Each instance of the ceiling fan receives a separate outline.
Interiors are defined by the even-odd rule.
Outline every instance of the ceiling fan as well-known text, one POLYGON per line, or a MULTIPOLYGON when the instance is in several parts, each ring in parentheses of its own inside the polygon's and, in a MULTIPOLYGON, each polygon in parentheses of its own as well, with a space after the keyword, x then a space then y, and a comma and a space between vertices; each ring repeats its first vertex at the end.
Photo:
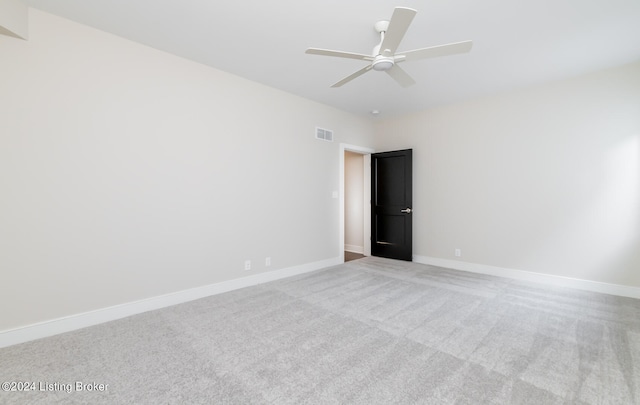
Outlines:
POLYGON ((469 52, 472 46, 472 41, 465 41, 395 53, 397 48, 404 36, 417 12, 413 9, 401 7, 396 7, 389 21, 383 20, 375 23, 374 27, 381 37, 381 42, 375 46, 371 55, 315 48, 308 48, 305 53, 312 54, 370 61, 370 64, 332 85, 331 87, 339 87, 358 77, 372 69, 378 71, 384 71, 404 88, 416 83, 407 72, 397 65, 401 62, 469 52))

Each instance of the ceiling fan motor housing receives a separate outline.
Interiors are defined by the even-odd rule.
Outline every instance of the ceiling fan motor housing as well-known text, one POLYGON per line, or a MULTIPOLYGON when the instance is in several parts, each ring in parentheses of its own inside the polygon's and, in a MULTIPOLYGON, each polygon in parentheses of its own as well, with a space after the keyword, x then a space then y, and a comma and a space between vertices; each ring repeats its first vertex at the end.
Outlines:
POLYGON ((381 43, 375 46, 372 52, 374 59, 372 63, 372 68, 377 71, 385 71, 390 69, 394 65, 395 61, 393 56, 384 55, 380 52, 380 48, 382 43, 382 40, 381 43))
POLYGON ((394 58, 392 57, 388 57, 381 55, 377 55, 372 63, 372 68, 377 71, 385 71, 391 69, 394 65, 394 58))

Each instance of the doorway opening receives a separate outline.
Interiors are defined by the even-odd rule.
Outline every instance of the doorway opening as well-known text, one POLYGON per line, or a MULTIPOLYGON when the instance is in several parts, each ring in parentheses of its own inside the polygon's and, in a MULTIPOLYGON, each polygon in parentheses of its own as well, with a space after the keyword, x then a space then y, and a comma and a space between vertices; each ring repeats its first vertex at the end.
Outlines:
POLYGON ((371 255, 371 225, 370 221, 371 209, 370 202, 371 190, 370 155, 374 150, 369 148, 352 145, 340 144, 340 235, 339 239, 342 262, 371 255))
POLYGON ((365 238, 364 231, 364 204, 365 200, 364 191, 364 155, 346 150, 344 158, 344 164, 345 168, 344 173, 344 248, 345 262, 357 259, 364 257, 364 242, 365 238))

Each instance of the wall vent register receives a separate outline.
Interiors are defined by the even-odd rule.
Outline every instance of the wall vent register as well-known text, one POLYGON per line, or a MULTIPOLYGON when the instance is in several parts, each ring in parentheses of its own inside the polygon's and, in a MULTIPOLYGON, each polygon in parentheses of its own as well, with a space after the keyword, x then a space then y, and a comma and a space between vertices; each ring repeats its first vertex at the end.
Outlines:
POLYGON ((315 135, 316 139, 324 140, 327 141, 332 142, 333 140, 333 131, 331 130, 318 127, 316 127, 316 133, 315 135))

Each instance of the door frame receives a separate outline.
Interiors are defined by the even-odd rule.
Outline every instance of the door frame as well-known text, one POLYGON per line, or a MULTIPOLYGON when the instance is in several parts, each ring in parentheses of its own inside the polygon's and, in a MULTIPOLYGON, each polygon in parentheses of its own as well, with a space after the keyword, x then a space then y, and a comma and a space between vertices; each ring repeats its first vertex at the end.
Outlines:
POLYGON ((371 256, 371 225, 370 221, 371 211, 370 201, 371 195, 371 184, 370 155, 376 151, 372 148, 355 145, 340 143, 339 148, 339 233, 338 243, 341 261, 344 262, 344 245, 345 235, 344 231, 345 213, 344 207, 345 201, 345 183, 344 179, 345 173, 345 163, 344 159, 345 151, 353 152, 363 155, 365 168, 364 173, 364 205, 363 209, 364 223, 364 229, 363 233, 364 241, 364 256, 371 256))

